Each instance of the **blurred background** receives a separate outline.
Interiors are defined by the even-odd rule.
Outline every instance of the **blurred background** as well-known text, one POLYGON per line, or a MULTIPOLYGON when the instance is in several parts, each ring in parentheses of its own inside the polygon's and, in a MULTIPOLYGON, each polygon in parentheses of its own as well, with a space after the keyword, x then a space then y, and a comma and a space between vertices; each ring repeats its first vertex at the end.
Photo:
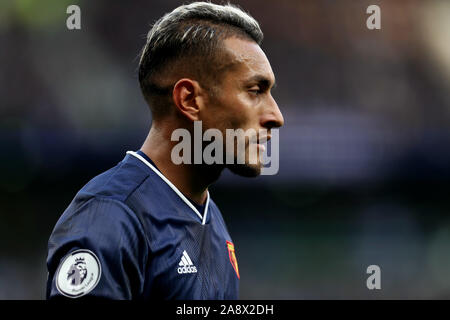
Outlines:
MULTIPOLYGON (((414 0, 340 0, 274 1, 232 0, 259 20, 265 36, 263 46, 277 78, 278 85, 273 94, 284 115, 285 125, 280 131, 280 169, 278 175, 244 179, 227 172, 211 189, 211 194, 222 211, 235 244, 241 277, 241 299, 450 299, 450 1, 414 0), (373 263, 381 267, 381 290, 368 290, 366 268, 373 263), (381 7, 381 30, 368 30, 366 9, 371 3, 381 7)), ((181 1, 153 0, 149 1, 1 0, 0 5, 0 166, 0 299, 45 299, 47 240, 57 220, 80 188, 93 177, 120 162, 127 150, 137 150, 145 139, 151 122, 150 113, 141 95, 137 79, 138 56, 151 24, 163 14, 180 5, 181 1), (72 3, 81 7, 81 30, 68 30, 66 9, 72 3)))

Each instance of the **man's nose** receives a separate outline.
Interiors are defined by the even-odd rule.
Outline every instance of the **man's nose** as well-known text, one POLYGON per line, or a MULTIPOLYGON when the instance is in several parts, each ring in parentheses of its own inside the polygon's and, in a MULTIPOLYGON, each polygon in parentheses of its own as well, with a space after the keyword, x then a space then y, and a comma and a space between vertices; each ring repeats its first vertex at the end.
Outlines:
POLYGON ((264 111, 264 112, 261 118, 261 126, 268 129, 281 127, 284 123, 284 119, 282 114, 276 102, 273 98, 274 97, 270 96, 270 100, 264 111))

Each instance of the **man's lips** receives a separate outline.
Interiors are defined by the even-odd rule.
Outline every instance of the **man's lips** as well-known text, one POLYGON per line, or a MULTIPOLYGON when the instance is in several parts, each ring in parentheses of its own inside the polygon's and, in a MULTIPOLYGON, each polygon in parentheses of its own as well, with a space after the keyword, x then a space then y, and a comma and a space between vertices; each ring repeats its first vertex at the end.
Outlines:
POLYGON ((267 142, 271 139, 271 135, 266 135, 268 136, 259 137, 258 139, 258 143, 263 143, 267 142))
POLYGON ((257 146, 261 152, 264 152, 266 149, 265 145, 263 144, 257 144, 257 146))
POLYGON ((257 141, 257 146, 261 152, 264 152, 266 150, 266 146, 264 144, 268 142, 271 138, 271 136, 270 135, 266 135, 268 136, 259 137, 257 141))

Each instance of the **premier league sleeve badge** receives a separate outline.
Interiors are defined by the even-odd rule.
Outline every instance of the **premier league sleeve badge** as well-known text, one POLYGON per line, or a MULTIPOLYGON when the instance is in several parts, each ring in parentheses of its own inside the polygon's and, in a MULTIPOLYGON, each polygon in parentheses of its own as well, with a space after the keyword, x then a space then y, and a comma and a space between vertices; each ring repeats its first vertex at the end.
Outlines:
POLYGON ((59 292, 66 297, 77 298, 85 295, 95 288, 99 281, 101 276, 101 266, 99 260, 95 254, 91 250, 80 249, 71 253, 64 258, 59 267, 56 274, 56 286, 59 292))

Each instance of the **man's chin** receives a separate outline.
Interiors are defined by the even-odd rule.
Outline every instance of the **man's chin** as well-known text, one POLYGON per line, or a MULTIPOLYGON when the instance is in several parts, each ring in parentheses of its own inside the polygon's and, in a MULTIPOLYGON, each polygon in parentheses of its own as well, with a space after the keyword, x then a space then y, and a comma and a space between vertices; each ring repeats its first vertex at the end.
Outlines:
POLYGON ((227 165, 227 168, 233 173, 243 177, 256 177, 260 175, 261 173, 261 165, 257 164, 230 164, 232 165, 227 165))

